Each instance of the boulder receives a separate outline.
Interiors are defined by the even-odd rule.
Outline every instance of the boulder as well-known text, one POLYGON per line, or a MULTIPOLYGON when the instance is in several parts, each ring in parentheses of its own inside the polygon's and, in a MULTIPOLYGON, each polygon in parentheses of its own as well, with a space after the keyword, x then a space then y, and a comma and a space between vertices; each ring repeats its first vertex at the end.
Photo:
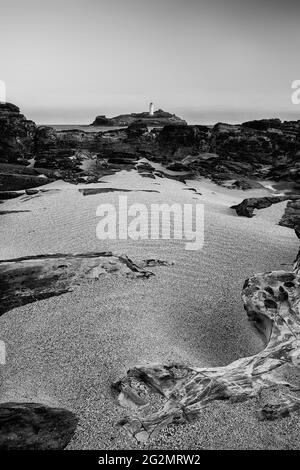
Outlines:
POLYGON ((289 196, 269 196, 271 197, 253 198, 247 198, 243 200, 240 204, 231 206, 231 208, 236 210, 237 215, 242 216, 248 217, 250 218, 254 216, 254 209, 261 209, 269 207, 272 205, 289 199, 289 196))

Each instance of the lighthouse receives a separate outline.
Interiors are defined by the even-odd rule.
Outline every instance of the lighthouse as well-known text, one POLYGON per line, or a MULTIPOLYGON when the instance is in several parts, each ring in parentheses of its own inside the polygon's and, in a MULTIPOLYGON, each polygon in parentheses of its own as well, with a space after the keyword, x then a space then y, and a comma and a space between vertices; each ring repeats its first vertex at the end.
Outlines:
POLYGON ((149 106, 149 115, 152 116, 154 115, 154 105, 152 101, 149 106))

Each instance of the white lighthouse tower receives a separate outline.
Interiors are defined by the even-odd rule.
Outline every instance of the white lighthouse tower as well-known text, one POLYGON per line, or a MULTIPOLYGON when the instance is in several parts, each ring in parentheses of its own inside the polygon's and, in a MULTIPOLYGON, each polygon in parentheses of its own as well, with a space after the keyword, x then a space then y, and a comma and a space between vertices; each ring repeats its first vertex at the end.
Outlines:
POLYGON ((149 115, 152 116, 154 115, 154 106, 153 102, 150 102, 149 109, 149 115))

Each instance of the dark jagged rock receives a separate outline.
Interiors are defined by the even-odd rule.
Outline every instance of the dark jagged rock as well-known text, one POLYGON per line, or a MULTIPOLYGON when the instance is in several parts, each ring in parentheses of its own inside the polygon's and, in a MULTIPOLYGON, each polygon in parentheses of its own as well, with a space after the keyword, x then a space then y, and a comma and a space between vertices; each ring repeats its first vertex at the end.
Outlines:
POLYGON ((4 172, 0 172, 0 191, 15 191, 32 188, 36 187, 41 186, 50 182, 49 178, 44 175, 30 175, 15 173, 4 172))
POLYGON ((253 177, 279 180, 282 179, 293 181, 299 180, 300 174, 300 163, 297 155, 300 149, 300 121, 281 122, 278 120, 263 120, 259 121, 248 122, 241 125, 233 125, 217 124, 212 130, 210 142, 210 151, 218 154, 222 159, 222 164, 226 166, 230 162, 239 162, 251 164, 251 172, 253 177))
POLYGON ((205 126, 190 126, 166 125, 158 135, 159 150, 166 157, 172 157, 172 160, 180 160, 188 155, 208 151, 208 145, 209 129, 205 126))
POLYGON ((279 223, 280 225, 289 227, 294 228, 299 224, 300 216, 300 195, 294 194, 296 195, 291 195, 273 196, 257 198, 248 198, 244 199, 241 203, 230 207, 236 210, 237 215, 242 216, 248 217, 250 218, 254 216, 254 209, 263 209, 271 206, 271 205, 285 201, 289 201, 286 208, 285 213, 279 223))
POLYGON ((236 210, 237 215, 242 216, 248 217, 250 218, 254 216, 254 209, 261 209, 269 207, 272 205, 289 199, 289 196, 269 196, 271 197, 253 198, 247 198, 243 200, 240 204, 231 206, 231 208, 236 210))
POLYGON ((98 133, 86 133, 82 131, 56 131, 51 128, 43 127, 37 129, 36 158, 35 167, 54 169, 60 172, 60 177, 70 182, 76 182, 81 180, 82 176, 91 176, 107 174, 107 170, 115 170, 110 173, 121 170, 118 165, 134 165, 140 157, 145 155, 153 146, 154 140, 152 135, 144 125, 135 124, 127 129, 102 132, 98 133), (92 172, 83 171, 82 166, 85 160, 94 161, 92 172))
MULTIPOLYGON (((281 121, 277 119, 268 119, 246 122, 240 125, 234 125, 219 123, 212 127, 196 125, 189 125, 175 116, 160 110, 152 116, 147 113, 130 114, 110 119, 100 116, 97 122, 114 126, 129 126, 125 128, 110 130, 103 132, 85 132, 81 130, 73 130, 57 131, 53 128, 44 126, 37 128, 31 121, 27 121, 15 105, 0 105, 0 161, 27 163, 29 158, 35 158, 35 167, 23 171, 33 173, 36 169, 55 179, 59 178, 74 183, 119 171, 122 165, 130 165, 142 157, 166 165, 184 165, 185 170, 196 177, 200 175, 211 179, 218 184, 245 189, 256 186, 256 180, 269 179, 276 181, 285 181, 296 184, 300 182, 300 121, 281 121), (158 122, 163 129, 155 128, 150 131, 149 127, 156 126, 158 122), (87 160, 92 164, 86 165, 87 160)), ((18 182, 10 175, 11 190, 21 188, 18 182)), ((24 177, 22 188, 28 188, 29 180, 24 177)))
POLYGON ((91 125, 94 126, 111 126, 111 119, 106 117, 105 115, 99 115, 98 117, 97 115, 94 121, 91 125))
POLYGON ((296 234, 300 239, 300 196, 299 194, 299 199, 289 201, 287 204, 285 211, 279 223, 280 225, 288 227, 295 229, 296 234))
POLYGON ((259 120, 255 120, 242 123, 242 127, 247 128, 263 131, 266 131, 270 129, 280 129, 281 127, 281 123, 280 119, 263 119, 259 120))
POLYGON ((36 159, 35 166, 38 167, 54 169, 59 169, 66 172, 64 175, 68 179, 68 172, 76 173, 81 171, 81 162, 89 156, 85 153, 80 153, 79 150, 92 151, 97 149, 97 143, 98 135, 96 135, 78 130, 64 131, 57 131, 50 127, 43 126, 38 128, 36 134, 36 146, 35 144, 36 159))
POLYGON ((64 449, 71 439, 77 427, 78 419, 73 412, 67 410, 62 408, 54 408, 42 404, 32 403, 19 403, 9 402, 0 404, 0 450, 57 450, 64 449))
POLYGON ((139 173, 142 177, 146 177, 150 178, 155 179, 155 169, 149 162, 145 161, 140 161, 135 167, 139 173))
POLYGON ((179 162, 176 162, 169 164, 166 168, 169 170, 177 172, 183 171, 187 171, 188 170, 188 166, 183 163, 179 162))
POLYGON ((87 280, 97 281, 101 275, 120 275, 132 278, 148 278, 154 274, 150 271, 146 270, 131 260, 125 255, 121 256, 108 252, 100 252, 98 253, 70 254, 55 254, 32 256, 2 261, 0 261, 0 315, 16 307, 69 292, 77 285, 87 280))
POLYGON ((22 191, 17 192, 13 191, 0 191, 0 200, 4 200, 13 199, 19 197, 23 194, 25 194, 25 192, 20 192, 22 191))
POLYGON ((128 138, 134 138, 139 137, 148 132, 148 128, 146 124, 142 121, 136 121, 134 122, 128 126, 127 131, 128 138))
POLYGON ((4 215, 18 213, 28 213, 32 211, 28 210, 9 210, 1 211, 0 209, 0 214, 1 216, 4 215))
POLYGON ((137 121, 141 122, 150 127, 154 126, 158 126, 162 127, 168 124, 181 124, 185 125, 187 122, 173 114, 171 114, 160 109, 156 111, 151 115, 147 112, 126 114, 117 116, 112 118, 106 118, 106 116, 97 116, 92 125, 95 126, 129 126, 137 121))
POLYGON ((9 103, 0 103, 0 162, 23 162, 30 158, 34 149, 34 142, 36 127, 32 121, 28 120, 21 114, 18 107, 9 103))

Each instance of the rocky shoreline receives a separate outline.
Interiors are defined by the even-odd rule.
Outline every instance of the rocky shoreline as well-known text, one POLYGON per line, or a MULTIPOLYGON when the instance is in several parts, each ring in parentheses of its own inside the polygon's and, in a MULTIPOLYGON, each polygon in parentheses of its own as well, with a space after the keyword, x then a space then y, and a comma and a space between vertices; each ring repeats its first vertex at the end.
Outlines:
MULTIPOLYGON (((240 125, 232 125, 219 123, 212 127, 198 125, 174 124, 151 128, 148 122, 140 120, 129 122, 127 128, 92 133, 79 130, 68 130, 58 131, 51 127, 39 126, 25 118, 16 106, 8 103, 0 105, 0 191, 25 189, 38 186, 59 179, 74 183, 82 183, 97 182, 101 176, 134 167, 140 159, 145 158, 150 161, 159 162, 167 169, 188 174, 190 178, 206 177, 219 184, 232 188, 248 189, 259 186, 259 180, 284 181, 293 187, 293 192, 299 192, 300 170, 300 121, 288 121, 282 122, 278 119, 268 119, 246 122, 240 125)), ((154 173, 154 169, 148 168, 148 176, 154 173)))

